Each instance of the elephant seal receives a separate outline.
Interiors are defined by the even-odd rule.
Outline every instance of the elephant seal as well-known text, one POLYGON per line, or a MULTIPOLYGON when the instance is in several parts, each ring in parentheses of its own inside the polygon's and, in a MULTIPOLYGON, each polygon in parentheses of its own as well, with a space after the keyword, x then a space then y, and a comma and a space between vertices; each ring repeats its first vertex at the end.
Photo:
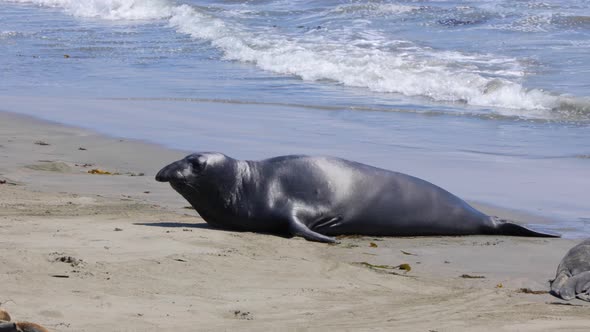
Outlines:
POLYGON ((0 332, 49 332, 49 330, 37 324, 28 322, 10 322, 0 321, 0 332))
POLYGON ((6 310, 0 309, 0 332, 49 332, 47 329, 35 323, 25 322, 12 322, 10 316, 6 310))
POLYGON ((336 242, 331 236, 348 234, 382 236, 461 235, 485 234, 550 237, 556 237, 560 235, 540 233, 481 213, 456 196, 426 181, 407 175, 333 157, 296 155, 282 156, 260 161, 246 161, 236 160, 220 153, 207 152, 191 154, 162 168, 155 177, 158 182, 167 182, 191 204, 206 222, 215 227, 246 231, 288 234, 319 242, 336 242))
POLYGON ((558 266, 555 279, 551 283, 551 293, 565 300, 570 300, 576 297, 582 300, 590 301, 590 239, 587 239, 569 250, 558 266))

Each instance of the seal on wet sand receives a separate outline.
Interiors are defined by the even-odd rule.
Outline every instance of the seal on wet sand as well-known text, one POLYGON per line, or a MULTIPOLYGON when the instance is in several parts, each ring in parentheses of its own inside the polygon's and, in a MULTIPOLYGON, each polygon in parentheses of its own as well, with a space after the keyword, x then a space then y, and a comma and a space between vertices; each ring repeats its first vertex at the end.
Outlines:
POLYGON ((590 239, 587 239, 569 250, 558 266, 555 279, 551 283, 551 293, 565 300, 570 300, 576 297, 582 300, 590 301, 590 239))
POLYGON ((258 161, 243 161, 233 159, 220 153, 208 152, 192 154, 165 167, 156 175, 156 181, 167 182, 193 206, 205 221, 215 227, 237 230, 287 234, 303 237, 310 241, 335 242, 334 235, 412 236, 433 235, 472 235, 479 234, 554 237, 558 235, 537 232, 516 224, 485 215, 454 195, 426 181, 404 174, 334 157, 318 157, 299 155, 284 156, 258 161))

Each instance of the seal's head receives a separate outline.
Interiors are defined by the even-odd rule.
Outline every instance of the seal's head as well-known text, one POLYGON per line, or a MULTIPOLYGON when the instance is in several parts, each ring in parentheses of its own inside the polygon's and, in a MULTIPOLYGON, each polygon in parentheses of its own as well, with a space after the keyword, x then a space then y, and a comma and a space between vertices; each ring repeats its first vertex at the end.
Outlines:
POLYGON ((202 152, 189 155, 162 168, 157 174, 155 180, 161 182, 169 182, 172 187, 193 205, 204 196, 210 194, 212 189, 220 185, 224 178, 220 173, 226 172, 232 165, 232 159, 220 153, 210 152, 202 152))
POLYGON ((155 179, 159 182, 170 182, 173 186, 176 184, 183 183, 189 185, 198 185, 201 177, 213 167, 222 165, 228 158, 224 155, 220 153, 210 152, 206 152, 202 153, 196 153, 189 155, 182 159, 174 162, 161 169, 157 174, 155 179))

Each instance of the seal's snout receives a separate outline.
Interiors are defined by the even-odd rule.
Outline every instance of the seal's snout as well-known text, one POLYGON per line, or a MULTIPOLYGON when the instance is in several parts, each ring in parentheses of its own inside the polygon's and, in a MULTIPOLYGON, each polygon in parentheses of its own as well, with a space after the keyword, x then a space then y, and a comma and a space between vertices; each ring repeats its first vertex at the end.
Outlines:
POLYGON ((155 178, 156 181, 161 182, 167 182, 170 180, 168 172, 168 167, 169 166, 165 167, 158 172, 155 178))
POLYGON ((156 181, 161 182, 168 182, 179 178, 179 176, 182 176, 180 170, 184 169, 184 165, 181 164, 181 161, 177 161, 166 166, 159 171, 155 177, 156 181))

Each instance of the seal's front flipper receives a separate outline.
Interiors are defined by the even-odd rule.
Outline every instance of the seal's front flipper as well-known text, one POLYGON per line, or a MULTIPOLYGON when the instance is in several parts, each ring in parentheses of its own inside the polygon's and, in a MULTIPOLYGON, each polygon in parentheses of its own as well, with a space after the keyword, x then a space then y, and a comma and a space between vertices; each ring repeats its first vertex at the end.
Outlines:
POLYGON ((315 232, 310 229, 304 224, 294 215, 289 221, 289 232, 293 235, 301 236, 307 240, 312 241, 330 243, 335 243, 336 241, 334 238, 323 235, 319 233, 315 232))

